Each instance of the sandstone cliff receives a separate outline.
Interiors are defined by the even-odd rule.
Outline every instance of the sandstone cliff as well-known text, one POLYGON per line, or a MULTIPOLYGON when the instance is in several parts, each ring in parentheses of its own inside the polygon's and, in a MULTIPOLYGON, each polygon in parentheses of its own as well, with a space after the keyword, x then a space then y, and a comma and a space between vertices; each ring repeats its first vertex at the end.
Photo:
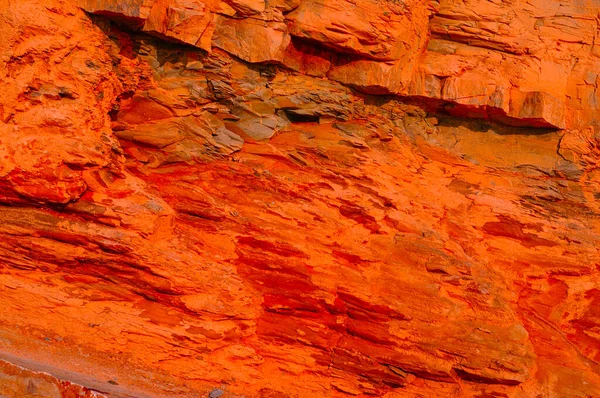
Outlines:
POLYGON ((600 397, 600 128, 600 0, 222 0, 0 0, 0 396, 19 397, 389 397, 600 397))

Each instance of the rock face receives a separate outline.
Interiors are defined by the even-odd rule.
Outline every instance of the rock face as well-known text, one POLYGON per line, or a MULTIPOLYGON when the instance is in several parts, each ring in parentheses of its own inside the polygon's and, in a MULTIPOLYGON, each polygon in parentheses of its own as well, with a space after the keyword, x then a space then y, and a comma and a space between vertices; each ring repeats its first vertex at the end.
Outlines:
POLYGON ((81 398, 106 398, 107 395, 68 381, 58 379, 50 374, 39 371, 37 372, 4 360, 0 360, 0 388, 5 396, 26 397, 45 397, 60 398, 64 397, 81 398))
POLYGON ((371 397, 600 397, 600 189, 599 82, 600 58, 599 1, 369 0, 136 0, 126 1, 0 0, 0 303, 0 395, 12 397, 371 397))

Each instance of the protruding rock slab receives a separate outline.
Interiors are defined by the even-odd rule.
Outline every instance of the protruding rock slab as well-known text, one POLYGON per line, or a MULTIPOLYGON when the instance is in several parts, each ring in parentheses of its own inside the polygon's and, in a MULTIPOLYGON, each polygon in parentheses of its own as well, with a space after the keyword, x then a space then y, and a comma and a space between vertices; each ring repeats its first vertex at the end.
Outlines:
POLYGON ((149 16, 152 8, 156 0, 121 0, 117 1, 97 0, 75 0, 75 4, 79 6, 86 11, 91 13, 110 16, 112 15, 141 20, 146 20, 149 16))
POLYGON ((265 21, 251 18, 245 19, 236 19, 220 16, 216 16, 216 27, 213 38, 213 45, 224 50, 233 55, 245 61, 254 63, 271 62, 279 62, 284 59, 286 49, 290 42, 290 37, 287 30, 287 26, 283 22, 265 21))
POLYGON ((289 25, 290 33, 295 36, 316 41, 333 49, 371 59, 390 61, 418 53, 427 40, 427 31, 428 13, 423 1, 414 0, 401 2, 368 0, 355 1, 341 0, 306 0, 300 3, 299 7, 286 17, 289 25))
POLYGON ((211 36, 214 29, 213 16, 210 10, 204 3, 199 0, 156 0, 143 27, 143 31, 173 39, 210 51, 211 47, 211 36))

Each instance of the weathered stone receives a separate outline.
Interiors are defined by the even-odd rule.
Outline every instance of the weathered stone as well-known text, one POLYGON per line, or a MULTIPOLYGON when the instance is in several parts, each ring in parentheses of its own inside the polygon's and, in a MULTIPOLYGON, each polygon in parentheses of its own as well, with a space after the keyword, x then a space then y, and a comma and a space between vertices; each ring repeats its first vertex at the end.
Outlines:
POLYGON ((92 13, 110 16, 118 16, 135 19, 146 20, 149 16, 152 8, 156 0, 123 0, 117 1, 95 0, 76 0, 74 3, 86 11, 92 13))
POLYGON ((178 40, 184 43, 196 46, 205 50, 210 51, 212 46, 210 45, 214 28, 213 21, 213 16, 205 4, 199 0, 156 0, 143 27, 143 31, 178 40))
POLYGON ((224 50, 233 55, 245 61, 256 63, 263 62, 277 62, 282 61, 285 55, 285 49, 289 45, 290 39, 286 25, 280 22, 275 22, 263 21, 250 18, 241 20, 226 17, 218 16, 216 20, 216 28, 213 39, 213 45, 224 50))
POLYGON ((265 0, 223 0, 235 10, 238 15, 243 16, 248 16, 260 13, 264 11, 266 6, 265 0))
POLYGON ((312 0, 227 1, 161 0, 150 2, 0 0, 0 317, 0 358, 16 358, 16 366, 0 362, 0 395, 92 397, 99 395, 193 397, 216 395, 247 398, 367 396, 378 397, 600 397, 600 277, 600 227, 599 48, 596 1, 547 2, 312 0))
POLYGON ((380 60, 398 60, 406 54, 417 53, 426 42, 426 32, 421 29, 427 24, 428 16, 423 2, 416 0, 404 2, 365 0, 359 1, 333 0, 306 0, 301 2, 298 8, 286 16, 291 34, 298 37, 314 40, 328 47, 368 58, 380 60), (332 18, 323 18, 331 14, 332 18))

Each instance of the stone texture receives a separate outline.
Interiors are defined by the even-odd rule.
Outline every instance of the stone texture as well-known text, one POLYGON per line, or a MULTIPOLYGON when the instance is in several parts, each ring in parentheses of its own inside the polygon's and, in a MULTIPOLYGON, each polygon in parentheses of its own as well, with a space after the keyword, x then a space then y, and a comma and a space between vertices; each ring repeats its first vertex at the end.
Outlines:
POLYGON ((395 60, 418 53, 427 41, 427 32, 421 28, 427 25, 428 15, 424 1, 414 0, 400 2, 365 0, 361 1, 331 0, 305 0, 291 13, 286 16, 291 34, 298 37, 316 41, 334 49, 367 58, 388 61, 395 60))
POLYGON ((265 0, 229 0, 225 2, 234 9, 238 15, 243 16, 247 16, 256 14, 264 12, 266 7, 265 0))
POLYGON ((283 22, 271 21, 264 21, 252 18, 242 19, 236 19, 218 16, 216 23, 217 27, 213 39, 213 45, 226 51, 245 61, 254 63, 265 62, 278 62, 283 60, 287 46, 289 45, 290 39, 286 26, 283 22))
POLYGON ((59 398, 67 397, 80 398, 106 398, 106 395, 100 393, 68 381, 58 379, 47 373, 22 367, 4 360, 0 360, 0 393, 4 396, 59 398))
POLYGON ((151 2, 0 0, 0 303, 0 396, 226 397, 600 397, 599 245, 600 137, 598 133, 598 1, 486 2, 481 0, 428 2, 314 1, 234 1, 158 0, 151 2))
POLYGON ((134 19, 145 20, 149 17, 151 10, 156 0, 124 0, 114 1, 92 0, 77 0, 73 2, 87 12, 112 16, 117 16, 134 19))
POLYGON ((144 31, 174 39, 209 51, 212 34, 214 27, 212 14, 206 5, 198 0, 181 0, 177 1, 165 0, 157 0, 154 4, 143 27, 144 31))

